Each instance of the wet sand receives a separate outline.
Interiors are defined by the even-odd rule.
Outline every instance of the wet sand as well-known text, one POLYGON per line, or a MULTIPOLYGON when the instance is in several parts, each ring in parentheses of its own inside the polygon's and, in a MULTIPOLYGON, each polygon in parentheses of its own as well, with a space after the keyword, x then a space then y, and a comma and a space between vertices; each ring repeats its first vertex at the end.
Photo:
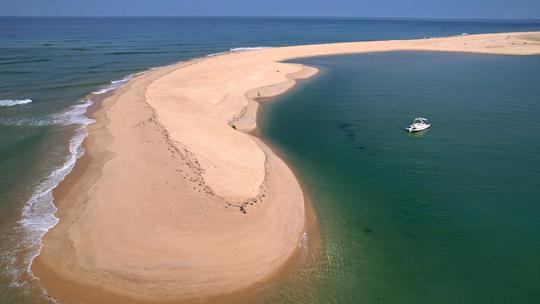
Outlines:
POLYGON ((299 182, 290 168, 264 141, 252 134, 257 125, 258 99, 279 95, 293 87, 297 79, 309 78, 318 72, 315 68, 283 62, 295 58, 342 54, 388 51, 440 51, 514 55, 540 54, 540 33, 516 33, 512 34, 492 34, 415 40, 344 43, 288 47, 229 53, 157 69, 135 77, 104 100, 93 114, 96 123, 90 126, 84 145, 87 153, 77 163, 76 167, 54 192, 60 223, 45 235, 43 248, 32 269, 52 297, 64 302, 104 303, 184 301, 206 299, 214 303, 219 295, 228 294, 238 297, 238 292, 262 284, 290 268, 291 258, 300 250, 304 233, 309 233, 305 197, 299 182))

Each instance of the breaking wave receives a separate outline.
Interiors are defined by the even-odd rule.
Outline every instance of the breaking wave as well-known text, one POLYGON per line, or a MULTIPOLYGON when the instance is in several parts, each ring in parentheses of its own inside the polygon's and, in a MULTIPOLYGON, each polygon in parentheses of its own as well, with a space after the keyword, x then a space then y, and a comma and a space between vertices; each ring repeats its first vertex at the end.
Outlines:
POLYGON ((273 47, 267 46, 260 46, 258 47, 244 47, 232 48, 228 50, 232 52, 245 51, 250 51, 255 50, 268 49, 273 47))
POLYGON ((7 100, 0 100, 0 106, 5 106, 3 107, 11 106, 22 105, 30 103, 34 101, 30 99, 26 99, 14 100, 9 99, 7 100))
POLYGON ((41 116, 29 118, 17 118, 19 119, 6 118, 0 119, 0 125, 9 126, 22 126, 37 127, 55 125, 62 125, 66 126, 76 124, 86 125, 94 121, 83 115, 92 103, 90 100, 86 100, 81 103, 72 106, 63 112, 45 116, 41 116))
MULTIPOLYGON (((33 279, 36 279, 31 269, 32 263, 41 250, 42 244, 42 237, 46 232, 57 224, 58 220, 55 216, 56 208, 53 202, 52 192, 58 185, 71 171, 75 165, 76 161, 84 154, 84 149, 82 143, 87 134, 86 127, 95 121, 85 116, 86 110, 92 103, 89 99, 72 106, 62 113, 58 113, 58 119, 61 119, 63 124, 74 126, 74 134, 70 139, 68 148, 69 152, 58 166, 52 169, 51 173, 38 182, 30 198, 24 207, 16 229, 17 234, 21 233, 22 239, 17 242, 18 245, 5 253, 4 260, 8 262, 7 269, 12 276, 11 286, 21 286, 30 283, 24 278, 29 276, 33 279)), ((46 296, 46 290, 43 291, 46 296)))
POLYGON ((258 47, 245 47, 231 48, 227 51, 209 54, 208 53, 207 57, 211 57, 229 53, 234 52, 251 51, 255 50, 268 49, 273 47, 267 46, 260 46, 258 47))
POLYGON ((123 84, 127 82, 132 79, 135 75, 134 74, 130 74, 122 79, 118 80, 111 81, 110 84, 104 87, 103 87, 97 91, 92 92, 92 94, 96 94, 97 95, 106 93, 116 89, 123 84))
MULTIPOLYGON (((36 280, 31 268, 33 261, 40 253, 42 246, 42 238, 47 232, 58 223, 58 219, 55 215, 57 209, 54 204, 53 191, 66 177, 73 169, 78 159, 84 155, 85 151, 82 144, 87 134, 87 126, 95 121, 86 116, 87 108, 93 104, 91 100, 85 99, 62 112, 40 119, 13 121, 6 121, 10 123, 20 125, 48 125, 55 124, 74 127, 74 133, 69 142, 69 152, 61 164, 52 169, 51 173, 38 183, 31 196, 24 207, 18 224, 24 236, 20 247, 16 251, 23 255, 23 267, 10 267, 10 272, 13 276, 12 285, 27 284, 23 277, 29 275, 36 280)), ((124 83, 130 80, 135 75, 129 75, 122 79, 114 81, 106 88, 107 92, 117 88, 124 83)), ((13 251, 7 259, 15 260, 13 251)), ((0 119, 0 124, 7 123, 0 119)), ((93 93, 98 95, 101 90, 93 93)))
MULTIPOLYGON (((87 134, 87 126, 95 122, 94 120, 86 116, 87 109, 94 103, 89 99, 88 98, 60 113, 50 115, 46 118, 13 122, 19 125, 29 125, 37 126, 54 124, 75 127, 74 133, 69 142, 69 152, 62 164, 53 169, 51 173, 38 184, 23 210, 21 218, 18 223, 25 233, 24 243, 26 246, 25 269, 15 276, 14 285, 18 282, 17 277, 21 277, 23 271, 34 277, 31 268, 33 260, 39 255, 42 245, 42 237, 53 227, 58 223, 58 219, 55 215, 57 209, 54 204, 53 195, 53 191, 60 183, 73 169, 78 159, 84 155, 85 151, 82 144, 87 134)), ((102 94, 116 89, 134 77, 146 72, 146 71, 135 74, 129 75, 119 80, 111 81, 111 84, 91 94, 102 94)), ((0 124, 6 122, 0 120, 0 124)))

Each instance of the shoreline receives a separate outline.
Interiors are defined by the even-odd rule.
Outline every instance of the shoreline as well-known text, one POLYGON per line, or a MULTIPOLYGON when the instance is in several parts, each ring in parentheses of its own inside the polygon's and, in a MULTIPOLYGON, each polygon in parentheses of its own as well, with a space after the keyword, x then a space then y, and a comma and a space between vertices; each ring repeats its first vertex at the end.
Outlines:
MULTIPOLYGON (((127 256, 114 253, 110 256, 107 248, 102 248, 93 255, 77 252, 78 246, 84 250, 92 250, 97 243, 86 243, 82 238, 96 233, 90 228, 99 223, 126 230, 132 223, 121 226, 100 220, 109 210, 104 206, 91 211, 102 216, 90 215, 92 221, 84 223, 89 215, 85 209, 90 196, 81 200, 79 192, 88 193, 103 177, 103 168, 116 157, 130 159, 129 153, 113 143, 124 135, 121 124, 117 124, 115 131, 122 136, 107 135, 109 124, 125 118, 121 114, 110 118, 111 110, 125 93, 132 101, 140 97, 142 107, 140 112, 132 112, 149 118, 149 124, 165 134, 148 153, 158 153, 157 146, 167 148, 159 151, 164 160, 171 160, 166 154, 176 148, 178 153, 173 157, 196 161, 181 170, 191 170, 201 178, 196 180, 207 204, 204 211, 216 220, 233 217, 236 224, 244 222, 243 216, 255 209, 255 219, 273 223, 278 219, 265 217, 263 208, 258 201, 252 208, 252 199, 259 201, 274 190, 285 185, 278 184, 266 185, 269 173, 289 172, 296 184, 289 191, 300 191, 300 195, 290 210, 300 210, 299 202, 301 199, 301 219, 294 217, 296 239, 300 239, 297 231, 306 231, 306 214, 313 211, 306 200, 305 193, 294 171, 282 161, 283 157, 265 141, 255 136, 260 98, 272 98, 293 88, 298 80, 311 77, 316 73, 313 68, 281 61, 297 58, 371 52, 413 50, 441 51, 513 55, 539 54, 540 44, 521 43, 531 41, 521 37, 535 34, 527 33, 504 33, 415 40, 365 42, 276 48, 227 53, 163 67, 135 76, 102 101, 94 113, 97 123, 88 127, 88 134, 83 144, 87 152, 76 164, 74 169, 54 191, 55 202, 60 223, 43 237, 44 248, 31 267, 53 298, 68 301, 86 299, 92 302, 136 303, 133 299, 162 302, 195 298, 202 298, 216 301, 215 295, 230 294, 234 299, 236 293, 280 276, 286 271, 298 248, 285 230, 280 233, 282 242, 275 247, 280 253, 279 261, 267 265, 266 269, 255 276, 239 272, 236 278, 244 278, 242 284, 220 280, 218 285, 208 284, 205 290, 197 287, 179 293, 173 289, 181 278, 165 270, 140 270, 136 275, 127 273, 110 280, 111 273, 91 272, 89 265, 109 266, 119 272, 118 266, 108 263, 112 257, 117 263, 127 256), (262 70, 261 74, 251 74, 255 79, 236 88, 220 87, 222 81, 233 83, 244 79, 228 80, 226 70, 247 62, 254 65, 253 69, 246 68, 239 74, 262 70), (231 140, 239 145, 223 146, 230 149, 241 148, 226 155, 226 159, 220 159, 221 153, 209 153, 203 148, 209 141, 201 143, 201 139, 216 135, 208 140, 227 143, 231 140), (211 82, 206 88, 216 87, 227 95, 202 92, 198 84, 211 82), (177 88, 178 83, 189 81, 183 73, 199 76, 199 82, 184 84, 189 87, 177 88), (186 124, 201 133, 194 136, 185 131, 185 126, 177 123, 183 118, 190 123, 186 124), (265 84, 250 89, 228 100, 230 91, 240 92, 254 83, 265 84), (211 101, 210 105, 193 103, 201 94, 211 101), (183 98, 190 102, 183 105, 193 109, 178 108, 176 101, 183 98), (239 209, 218 214, 213 209, 217 207, 239 209), (139 81, 149 83, 138 86, 139 93, 133 95, 132 87, 139 81), (208 113, 221 120, 219 126, 212 120, 204 120, 208 113), (227 204, 219 206, 210 196, 220 197, 227 204), (169 284, 165 290, 153 285, 154 281, 169 284), (136 290, 141 286, 151 287, 152 291, 142 293, 136 290), (215 71, 215 65, 225 67, 221 75, 215 71), (95 264, 94 256, 104 257, 103 261, 95 264), (200 115, 193 121, 188 121, 192 115, 200 115), (238 138, 236 133, 242 133, 248 137, 238 138), (218 82, 212 83, 212 76, 218 78, 218 82), (93 282, 96 287, 88 287, 88 282, 93 282), (229 159, 240 160, 231 165, 229 159), (78 268, 83 260, 86 268, 78 268), (231 182, 238 187, 229 188, 231 182), (106 148, 120 149, 111 152, 106 148), (272 170, 272 165, 282 169, 272 170), (177 113, 172 117, 168 117, 169 113, 177 113), (247 162, 242 162, 245 157, 250 158, 247 162), (86 225, 82 231, 78 225, 86 225), (237 174, 238 170, 244 170, 241 175, 237 174), (82 260, 77 255, 86 255, 82 260), (167 99, 175 103, 162 102, 167 99), (227 124, 229 128, 223 128, 223 123, 227 124), (475 44, 480 39, 483 44, 475 44), (265 156, 260 156, 259 148, 265 156)), ((162 137, 156 129, 142 128, 142 132, 151 140, 162 137)), ((149 259, 167 263, 175 263, 174 259, 159 253, 149 259)), ((202 233, 205 238, 212 227, 199 227, 191 232, 202 233)), ((257 248, 258 240, 250 239, 251 243, 237 242, 247 248, 257 248)), ((122 239, 114 239, 108 244, 120 250, 123 246, 118 246, 122 239)), ((261 252, 256 257, 275 261, 275 257, 261 252)), ((150 206, 142 206, 132 214, 139 220, 139 212, 150 206)), ((265 230, 252 222, 246 229, 259 227, 260 231, 265 230)), ((186 237, 188 241, 198 244, 197 238, 186 237)), ((138 261, 146 261, 148 252, 144 253, 138 261)), ((196 193, 190 199, 201 199, 200 193, 196 193)), ((250 254, 242 254, 240 258, 251 259, 250 254)), ((104 234, 98 234, 95 240, 101 240, 104 234)), ((173 240, 162 239, 160 245, 173 240)), ((140 247, 128 247, 137 250, 147 250, 140 247)), ((109 188, 103 195, 116 190, 109 188)), ((193 217, 204 219, 194 212, 193 217)), ((137 239, 138 235, 132 235, 133 242, 137 239)), ((284 214, 274 210, 273 215, 284 214)), ((153 224, 162 224, 155 218, 153 224)), ((136 266, 137 259, 129 261, 136 266)), ((191 223, 182 228, 192 228, 191 223)), ((209 256, 201 265, 211 260, 209 256)), ((120 168, 129 169, 124 163, 120 168)), ((137 160, 145 159, 143 154, 137 160)), ((198 275, 196 270, 191 275, 198 275)), ((149 241, 154 239, 148 236, 149 241)))
MULTIPOLYGON (((58 299, 69 302, 84 299, 91 302, 97 301, 111 303, 146 303, 155 301, 139 300, 132 297, 127 297, 103 290, 100 288, 78 283, 74 281, 63 278, 37 258, 34 262, 32 268, 40 280, 52 282, 53 288, 47 288, 49 295, 62 295, 58 299)), ((54 191, 55 201, 58 209, 73 207, 62 204, 68 192, 73 190, 73 184, 78 182, 82 178, 86 178, 87 172, 92 165, 102 165, 113 156, 106 156, 107 151, 96 152, 91 149, 94 143, 91 134, 96 135, 89 130, 88 135, 83 144, 86 152, 79 160, 73 170, 59 186, 54 191), (100 160, 96 160, 96 154, 102 154, 100 160)), ((109 96, 102 97, 100 101, 95 102, 88 111, 89 117, 98 121, 89 128, 102 129, 109 123, 106 114, 115 101, 111 99, 117 90, 125 89, 127 84, 112 91, 109 96)), ((254 286, 245 287, 251 290, 268 282, 274 282, 287 275, 292 269, 296 269, 300 265, 297 261, 304 258, 299 246, 286 261, 286 262, 254 286)), ((220 294, 215 296, 204 297, 204 302, 215 303, 230 303, 235 302, 246 297, 244 287, 231 293, 220 294)), ((316 227, 314 210, 308 205, 306 229, 313 238, 318 231, 316 227)), ((185 64, 191 64, 202 59, 195 59, 190 61, 160 68, 157 70, 170 69, 185 64)), ((254 135, 267 150, 270 154, 274 153, 271 147, 259 136, 254 135)), ((314 238, 313 245, 309 247, 309 254, 315 253, 312 249, 317 248, 318 240, 314 238)), ((202 299, 195 299, 191 300, 188 298, 181 301, 188 303, 193 302, 200 303, 202 299)), ((260 101, 253 99, 256 111, 259 114, 258 105, 260 101)), ((175 300, 157 301, 163 303, 176 302, 175 300)), ((94 179, 99 179, 100 171, 94 179)), ((311 203, 306 199, 306 205, 311 203)))

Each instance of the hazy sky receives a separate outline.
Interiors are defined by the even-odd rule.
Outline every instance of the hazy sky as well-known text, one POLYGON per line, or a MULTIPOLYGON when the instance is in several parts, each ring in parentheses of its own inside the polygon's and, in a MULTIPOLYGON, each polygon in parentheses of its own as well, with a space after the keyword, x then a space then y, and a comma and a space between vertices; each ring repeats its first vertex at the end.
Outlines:
POLYGON ((28 15, 33 16, 332 16, 365 17, 409 17, 432 18, 493 18, 540 19, 540 0, 268 0, 264 1, 256 0, 0 0, 0 16, 28 15))

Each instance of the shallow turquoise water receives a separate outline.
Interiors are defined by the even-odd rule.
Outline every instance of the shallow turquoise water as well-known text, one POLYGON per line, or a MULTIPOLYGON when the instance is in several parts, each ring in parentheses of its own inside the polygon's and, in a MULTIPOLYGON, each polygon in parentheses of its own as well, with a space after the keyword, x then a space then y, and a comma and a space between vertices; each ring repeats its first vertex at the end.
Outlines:
POLYGON ((325 250, 323 262, 310 275, 323 277, 308 290, 318 295, 306 303, 538 303, 540 296, 540 57, 519 57, 440 53, 397 52, 307 59, 299 62, 322 67, 322 74, 266 107, 262 133, 288 156, 312 194, 323 231, 325 250), (410 135, 403 129, 413 118, 420 115, 429 118, 434 125, 422 134, 410 135))

